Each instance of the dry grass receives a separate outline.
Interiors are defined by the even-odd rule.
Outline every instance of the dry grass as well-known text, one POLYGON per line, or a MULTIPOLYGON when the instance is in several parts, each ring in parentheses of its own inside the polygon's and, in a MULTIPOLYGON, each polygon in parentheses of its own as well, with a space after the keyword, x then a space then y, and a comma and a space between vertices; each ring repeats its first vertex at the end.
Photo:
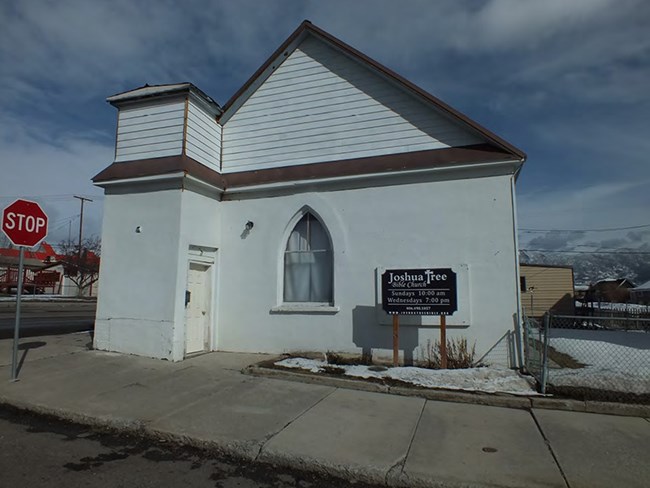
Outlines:
MULTIPOLYGON (((470 349, 466 338, 461 337, 459 338, 447 339, 447 369, 462 369, 476 367, 475 360, 475 343, 470 349)), ((434 343, 429 340, 423 354, 424 360, 422 366, 431 369, 442 369, 441 343, 437 340, 434 343)))

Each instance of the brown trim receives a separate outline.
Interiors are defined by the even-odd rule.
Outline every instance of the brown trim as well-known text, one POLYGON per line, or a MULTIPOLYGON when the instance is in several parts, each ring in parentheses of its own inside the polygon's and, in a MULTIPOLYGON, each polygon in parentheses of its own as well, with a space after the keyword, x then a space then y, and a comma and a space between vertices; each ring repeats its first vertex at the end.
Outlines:
POLYGON ((138 178, 184 172, 220 188, 225 188, 225 182, 222 176, 217 172, 185 155, 174 156, 122 162, 115 162, 92 178, 93 183, 102 183, 117 180, 138 178))
POLYGON ((183 129, 182 150, 182 154, 186 156, 187 135, 188 121, 189 99, 189 92, 185 99, 184 108, 184 116, 183 129))
POLYGON ((556 265, 536 264, 524 263, 520 263, 520 268, 523 267, 547 268, 552 268, 569 269, 573 270, 573 266, 569 265, 556 265))
POLYGON ((222 174, 204 165, 185 155, 114 163, 93 178, 93 182, 100 183, 109 181, 167 174, 181 171, 225 190, 227 189, 289 181, 310 180, 399 172, 439 167, 445 167, 466 164, 479 164, 512 160, 512 155, 487 144, 376 156, 308 164, 222 174))
POLYGON ((118 110, 117 117, 115 135, 115 142, 114 155, 114 159, 117 159, 118 141, 119 129, 120 115, 118 110))
POLYGON ((219 134, 219 171, 221 172, 223 168, 223 147, 224 143, 223 136, 223 128, 219 123, 219 117, 217 114, 215 117, 215 122, 220 129, 219 134))
POLYGON ((306 19, 264 63, 225 104, 222 108, 222 117, 236 101, 276 59, 287 49, 289 45, 305 32, 317 35, 359 61, 370 66, 384 75, 392 79, 415 94, 453 117, 458 119, 498 146, 522 160, 526 159, 525 153, 460 112, 388 68, 311 23, 306 19))
POLYGON ((501 161, 511 159, 510 155, 487 145, 476 145, 414 152, 367 157, 319 163, 292 166, 225 174, 227 188, 301 180, 312 180, 330 178, 355 176, 369 174, 388 173, 464 164, 476 164, 501 161))

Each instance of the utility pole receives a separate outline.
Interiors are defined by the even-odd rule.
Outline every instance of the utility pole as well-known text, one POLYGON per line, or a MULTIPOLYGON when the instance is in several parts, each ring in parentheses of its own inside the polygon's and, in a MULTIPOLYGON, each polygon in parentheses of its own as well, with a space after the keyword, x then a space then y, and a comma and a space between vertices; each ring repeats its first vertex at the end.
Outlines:
MULTIPOLYGON (((79 196, 75 196, 73 197, 80 200, 81 208, 80 214, 79 235, 78 242, 77 265, 77 272, 81 273, 81 261, 82 239, 83 213, 85 201, 93 202, 93 200, 79 196)), ((81 287, 79 287, 79 294, 81 294, 81 287)), ((80 278, 79 283, 84 282, 80 278)))

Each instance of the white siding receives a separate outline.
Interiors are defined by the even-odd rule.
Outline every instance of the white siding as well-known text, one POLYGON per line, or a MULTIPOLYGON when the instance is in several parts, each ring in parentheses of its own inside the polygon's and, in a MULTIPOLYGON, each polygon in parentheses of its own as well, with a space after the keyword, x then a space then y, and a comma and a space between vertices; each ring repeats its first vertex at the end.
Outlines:
POLYGON ((308 37, 226 123, 223 129, 223 169, 224 173, 423 150, 478 143, 483 141, 457 125, 420 101, 354 61, 318 40, 308 37))
POLYGON ((176 155, 181 154, 182 148, 185 100, 175 100, 131 108, 123 108, 119 110, 115 161, 126 161, 176 155))
POLYGON ((215 117, 206 112, 199 106, 190 99, 188 110, 187 130, 186 139, 186 155, 215 170, 220 171, 221 131, 221 126, 216 122, 215 117))

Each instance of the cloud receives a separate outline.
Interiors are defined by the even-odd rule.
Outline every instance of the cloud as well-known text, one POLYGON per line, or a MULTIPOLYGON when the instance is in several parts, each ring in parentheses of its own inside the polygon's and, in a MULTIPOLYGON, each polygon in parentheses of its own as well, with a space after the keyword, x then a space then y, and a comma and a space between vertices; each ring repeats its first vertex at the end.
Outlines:
POLYGON ((260 46, 268 46, 270 55, 274 43, 279 43, 294 26, 289 19, 282 21, 282 8, 288 2, 233 2, 149 0, 134 2, 130 0, 91 1, 79 0, 34 0, 29 2, 1 3, 0 16, 5 19, 0 30, 0 58, 10 90, 3 102, 11 103, 13 93, 40 94, 42 99, 60 96, 64 98, 73 93, 76 98, 95 97, 97 88, 110 87, 104 96, 134 87, 126 84, 162 83, 182 81, 213 80, 209 88, 221 95, 222 86, 213 78, 216 70, 219 78, 234 76, 240 79, 244 71, 250 74, 249 62, 260 63, 260 46))
MULTIPOLYGON (((542 236, 527 229, 543 229, 574 230, 616 228, 639 225, 647 223, 647 206, 640 203, 639 199, 648 199, 647 188, 650 183, 650 179, 643 181, 615 181, 579 187, 574 184, 557 188, 546 188, 520 194, 518 198, 518 219, 521 230, 520 235, 521 248, 532 248, 555 249, 567 245, 589 244, 594 247, 607 247, 607 240, 621 238, 630 233, 625 230, 594 234, 587 234, 590 241, 575 239, 580 233, 549 233, 542 236)), ((639 233, 636 244, 629 237, 626 245, 637 247, 639 243, 645 240, 650 241, 650 233, 646 234, 639 233)))
MULTIPOLYGON (((650 112, 647 100, 647 81, 650 77, 650 5, 640 0, 552 0, 544 1, 504 0, 432 2, 428 0, 397 2, 390 0, 275 1, 175 0, 31 0, 27 2, 0 2, 0 62, 4 89, 0 92, 0 155, 10 175, 0 180, 0 195, 94 192, 87 179, 111 162, 116 112, 104 102, 106 96, 144 84, 190 81, 223 104, 292 31, 306 18, 435 94, 530 154, 519 184, 519 225, 546 229, 608 227, 646 223, 650 199, 644 186, 650 182, 650 143, 646 133, 650 112)), ((62 219, 78 213, 78 201, 59 211, 62 219)))
MULTIPOLYGON (((86 204, 84 216, 84 235, 100 234, 103 195, 101 189, 92 186, 91 178, 112 161, 113 153, 112 143, 102 142, 86 137, 82 134, 69 134, 56 140, 48 137, 47 125, 41 126, 34 124, 27 126, 16 119, 9 119, 4 114, 0 119, 0 126, 12 129, 0 135, 0 159, 3 163, 2 179, 0 181, 0 206, 4 207, 17 198, 25 198, 37 201, 41 204, 48 215, 50 232, 47 241, 56 242, 68 237, 68 229, 78 225, 79 202, 73 195, 85 196, 93 199, 94 203, 86 204)), ((78 234, 75 228, 73 235, 78 234)))
POLYGON ((650 179, 643 181, 615 181, 580 187, 549 188, 519 195, 518 200, 519 241, 521 249, 552 250, 643 250, 650 245, 650 230, 628 231, 625 227, 648 224, 647 209, 650 203, 647 188, 650 183, 650 179), (530 229, 550 229, 545 232, 530 229))
POLYGON ((635 242, 640 242, 644 240, 645 239, 649 241, 650 241, 650 230, 644 230, 640 231, 631 231, 627 233, 627 237, 630 241, 635 242))
POLYGON ((553 250, 566 249, 570 244, 580 240, 585 233, 564 232, 558 231, 553 231, 531 239, 526 246, 532 249, 544 249, 553 250))
POLYGON ((462 51, 472 50, 487 51, 497 50, 502 51, 538 49, 541 44, 579 28, 595 22, 599 23, 611 16, 608 10, 615 2, 611 0, 573 0, 569 2, 562 0, 548 0, 544 2, 513 0, 495 0, 483 3, 481 8, 467 8, 467 4, 453 12, 447 12, 452 18, 445 19, 447 27, 445 34, 449 36, 451 45, 462 51))
POLYGON ((610 251, 614 252, 627 251, 643 251, 650 247, 650 233, 641 236, 637 239, 632 239, 623 231, 613 231, 606 232, 573 232, 551 231, 541 233, 537 232, 533 233, 525 231, 520 231, 520 247, 529 250, 554 251, 560 250, 565 251, 610 251))

